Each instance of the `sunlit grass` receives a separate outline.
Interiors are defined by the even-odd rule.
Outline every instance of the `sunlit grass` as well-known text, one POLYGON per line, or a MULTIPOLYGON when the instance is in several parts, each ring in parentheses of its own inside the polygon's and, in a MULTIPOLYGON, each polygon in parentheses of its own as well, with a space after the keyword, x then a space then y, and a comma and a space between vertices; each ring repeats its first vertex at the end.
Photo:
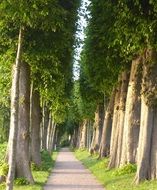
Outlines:
POLYGON ((35 184, 33 185, 29 185, 21 186, 15 185, 15 188, 13 189, 18 190, 42 190, 44 185, 45 184, 47 180, 49 175, 50 175, 51 169, 52 168, 53 168, 55 161, 53 160, 56 160, 57 154, 57 152, 53 152, 52 157, 52 162, 50 162, 46 160, 45 161, 46 166, 47 164, 48 170, 46 171, 33 171, 33 175, 35 182, 35 184))
POLYGON ((90 156, 88 152, 86 150, 82 151, 80 150, 76 150, 75 153, 76 157, 91 171, 106 189, 107 190, 157 190, 157 181, 146 181, 142 183, 139 185, 135 185, 134 182, 135 173, 120 175, 115 175, 115 173, 117 173, 115 169, 110 170, 109 171, 107 167, 108 163, 108 159, 98 160, 97 161, 98 156, 90 156))

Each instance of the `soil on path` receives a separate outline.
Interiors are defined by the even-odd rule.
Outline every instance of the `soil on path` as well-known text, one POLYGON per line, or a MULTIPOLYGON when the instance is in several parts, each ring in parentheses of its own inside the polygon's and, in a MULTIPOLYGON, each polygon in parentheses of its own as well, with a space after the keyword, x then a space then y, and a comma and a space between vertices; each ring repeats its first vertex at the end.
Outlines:
POLYGON ((44 190, 104 190, 103 186, 99 184, 95 178, 88 169, 85 168, 80 161, 77 160, 72 153, 73 152, 70 152, 68 148, 63 148, 59 153, 53 171, 49 178, 47 183, 44 188, 44 190))

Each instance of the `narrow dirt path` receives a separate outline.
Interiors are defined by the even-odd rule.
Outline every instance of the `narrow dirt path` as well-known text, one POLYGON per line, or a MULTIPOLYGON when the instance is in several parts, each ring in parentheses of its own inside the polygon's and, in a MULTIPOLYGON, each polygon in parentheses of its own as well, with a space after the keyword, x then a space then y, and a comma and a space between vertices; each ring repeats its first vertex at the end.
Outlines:
POLYGON ((69 149, 65 148, 63 150, 62 148, 57 158, 55 166, 51 175, 48 180, 47 184, 45 185, 44 190, 104 190, 103 186, 99 184, 95 178, 91 173, 91 172, 84 167, 81 162, 77 160, 69 149))

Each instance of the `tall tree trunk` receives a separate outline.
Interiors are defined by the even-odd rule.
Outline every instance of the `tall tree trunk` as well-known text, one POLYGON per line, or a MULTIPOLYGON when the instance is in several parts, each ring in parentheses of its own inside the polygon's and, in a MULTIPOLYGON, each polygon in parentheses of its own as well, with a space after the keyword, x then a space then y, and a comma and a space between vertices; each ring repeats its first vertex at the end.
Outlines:
POLYGON ((113 114, 112 129, 111 133, 110 148, 110 159, 109 166, 107 167, 111 168, 115 167, 116 153, 117 149, 116 151, 116 146, 118 142, 117 143, 117 138, 116 133, 118 125, 119 119, 119 109, 120 95, 122 83, 122 75, 120 75, 118 79, 118 83, 116 89, 116 93, 114 103, 114 109, 113 114))
POLYGON ((50 148, 51 136, 53 126, 52 125, 52 115, 50 112, 49 117, 49 121, 47 135, 47 149, 49 152, 50 148))
POLYGON ((82 123, 79 123, 78 133, 77 142, 77 146, 75 147, 79 148, 80 147, 81 133, 82 127, 82 123))
POLYGON ((52 125, 50 137, 49 147, 48 151, 50 152, 48 153, 51 153, 54 147, 54 144, 55 140, 54 142, 55 138, 54 140, 55 136, 56 128, 56 124, 52 119, 52 125))
POLYGON ((92 127, 91 122, 88 118, 87 125, 87 147, 89 151, 90 149, 90 147, 92 139, 92 127))
POLYGON ((138 154, 137 170, 136 179, 136 183, 138 183, 143 180, 148 179, 156 179, 157 177, 157 143, 156 139, 157 131, 157 110, 156 106, 157 98, 157 91, 156 93, 157 85, 157 64, 156 62, 157 58, 157 54, 155 51, 151 50, 147 50, 145 53, 144 57, 142 85, 141 108, 141 112, 140 133, 139 137, 138 154))
POLYGON ((104 105, 99 104, 97 107, 95 114, 95 120, 93 128, 94 128, 93 135, 92 143, 91 146, 91 150, 95 151, 93 152, 98 152, 101 140, 102 132, 104 117, 104 105))
POLYGON ((114 103, 116 91, 115 88, 114 88, 112 93, 110 99, 107 109, 105 113, 104 123, 102 135, 100 148, 99 153, 99 158, 101 158, 109 156, 110 150, 110 143, 112 127, 112 121, 113 115, 114 103))
POLYGON ((30 120, 31 132, 31 159, 35 164, 39 166, 41 165, 41 161, 40 146, 40 131, 41 115, 40 98, 39 91, 34 89, 32 85, 31 94, 31 108, 30 112, 31 112, 30 116, 31 116, 30 120))
POLYGON ((42 140, 42 149, 46 150, 47 140, 47 134, 48 130, 49 120, 50 119, 49 116, 49 111, 47 106, 45 102, 44 101, 43 110, 43 114, 42 129, 42 138, 41 136, 42 140))
POLYGON ((142 77, 141 73, 142 69, 142 57, 137 57, 136 59, 132 61, 132 65, 129 83, 128 88, 126 104, 126 109, 124 125, 123 144, 121 161, 121 165, 123 165, 127 163, 134 163, 136 162, 137 154, 138 141, 139 137, 140 124, 141 104, 141 100, 140 96, 142 77))
POLYGON ((120 108, 119 123, 118 121, 119 127, 118 125, 119 130, 117 130, 118 140, 117 148, 116 159, 116 167, 119 167, 120 165, 122 149, 123 136, 124 126, 125 110, 126 101, 128 86, 129 78, 130 74, 130 70, 128 73, 128 71, 124 71, 122 75, 122 85, 121 90, 120 101, 119 110, 120 108))
POLYGON ((83 124, 83 120, 80 124, 79 129, 79 144, 78 148, 81 148, 81 144, 82 136, 83 124))
MULTIPOLYGON (((56 150, 59 144, 59 131, 56 127, 55 132, 53 143, 53 150, 56 150)), ((70 138, 70 140, 71 140, 71 139, 70 138)))
POLYGON ((17 177, 22 177, 26 178, 29 183, 34 183, 33 177, 32 176, 30 164, 29 145, 30 135, 29 137, 30 131, 29 132, 30 128, 30 72, 29 65, 24 62, 22 62, 20 70, 19 92, 19 101, 18 128, 17 147, 16 153, 17 151, 16 164, 16 173, 17 177))
POLYGON ((92 139, 90 149, 91 153, 92 152, 94 151, 94 147, 96 134, 96 129, 94 124, 93 123, 92 132, 92 139))
POLYGON ((115 142, 113 146, 113 151, 111 155, 109 167, 111 168, 114 167, 119 167, 121 158, 122 147, 123 133, 124 125, 125 107, 127 93, 129 77, 129 72, 125 70, 125 71, 122 72, 122 81, 120 93, 119 104, 118 118, 117 123, 114 139, 115 142))
POLYGON ((9 169, 7 179, 7 185, 6 190, 12 190, 13 188, 13 182, 15 175, 16 156, 16 146, 17 142, 18 126, 18 113, 19 95, 19 79, 20 75, 21 57, 22 53, 23 35, 23 30, 21 26, 19 33, 18 46, 18 47, 15 64, 13 77, 12 80, 11 99, 11 111, 10 126, 10 130, 8 146, 9 157, 8 159, 9 169))
POLYGON ((84 149, 85 147, 86 149, 87 143, 87 120, 86 118, 83 122, 82 126, 81 135, 80 144, 80 148, 84 149))
POLYGON ((79 134, 79 130, 78 127, 75 127, 72 137, 71 141, 71 145, 73 148, 77 147, 78 137, 79 139, 78 135, 79 136, 78 132, 79 134))
POLYGON ((50 112, 49 117, 49 121, 47 135, 47 150, 51 149, 50 148, 50 143, 51 139, 50 141, 51 138, 52 128, 53 127, 52 124, 52 116, 50 112))

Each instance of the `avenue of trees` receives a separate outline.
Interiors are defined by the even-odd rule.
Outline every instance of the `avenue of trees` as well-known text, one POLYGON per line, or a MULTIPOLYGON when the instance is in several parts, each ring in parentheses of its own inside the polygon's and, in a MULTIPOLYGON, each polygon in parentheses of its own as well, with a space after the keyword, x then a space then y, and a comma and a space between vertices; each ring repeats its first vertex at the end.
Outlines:
POLYGON ((89 12, 86 16, 88 23, 85 33, 85 38, 80 60, 80 78, 74 81, 73 76, 74 48, 77 43, 75 36, 77 28, 78 10, 81 4, 81 0, 35 0, 29 1, 1 0, 0 5, 0 100, 0 143, 8 142, 5 161, 8 165, 8 177, 0 176, 0 182, 6 181, 7 190, 13 190, 13 180, 18 177, 25 178, 29 183, 34 184, 31 168, 31 162, 38 166, 42 165, 40 150, 47 150, 50 154, 55 146, 60 143, 62 136, 66 134, 70 140, 71 146, 83 149, 87 148, 91 154, 98 154, 99 159, 105 157, 109 158, 108 169, 117 168, 127 164, 137 164, 135 183, 145 180, 157 179, 157 82, 157 2, 150 0, 91 0, 88 8, 89 12))
POLYGON ((156 138, 157 132, 157 40, 157 21, 157 2, 148 0, 141 1, 135 0, 122 0, 118 1, 102 0, 92 0, 89 8, 90 12, 88 20, 88 26, 86 30, 86 37, 84 46, 81 57, 80 66, 80 80, 75 84, 80 94, 79 99, 77 91, 75 94, 74 103, 77 99, 79 116, 78 127, 76 127, 73 133, 72 142, 73 146, 81 148, 89 148, 91 154, 98 152, 100 158, 105 157, 109 157, 109 161, 108 168, 118 168, 126 164, 137 164, 137 170, 134 182, 138 183, 143 180, 157 179, 157 161, 156 157, 157 149, 157 142, 156 138))
POLYGON ((74 49, 77 15, 77 11, 80 5, 80 1, 76 0, 48 0, 26 1, 2 0, 0 3, 0 58, 0 106, 1 130, 3 135, 0 136, 1 143, 8 140, 6 157, 6 161, 9 167, 7 179, 3 176, 0 177, 1 181, 6 180, 6 189, 10 190, 13 189, 13 180, 18 177, 27 179, 26 180, 33 185, 34 181, 31 170, 31 162, 38 166, 41 166, 41 160, 40 149, 48 150, 51 154, 54 145, 57 132, 57 126, 64 121, 67 116, 67 112, 73 81, 72 77, 73 61, 73 47, 74 49))

